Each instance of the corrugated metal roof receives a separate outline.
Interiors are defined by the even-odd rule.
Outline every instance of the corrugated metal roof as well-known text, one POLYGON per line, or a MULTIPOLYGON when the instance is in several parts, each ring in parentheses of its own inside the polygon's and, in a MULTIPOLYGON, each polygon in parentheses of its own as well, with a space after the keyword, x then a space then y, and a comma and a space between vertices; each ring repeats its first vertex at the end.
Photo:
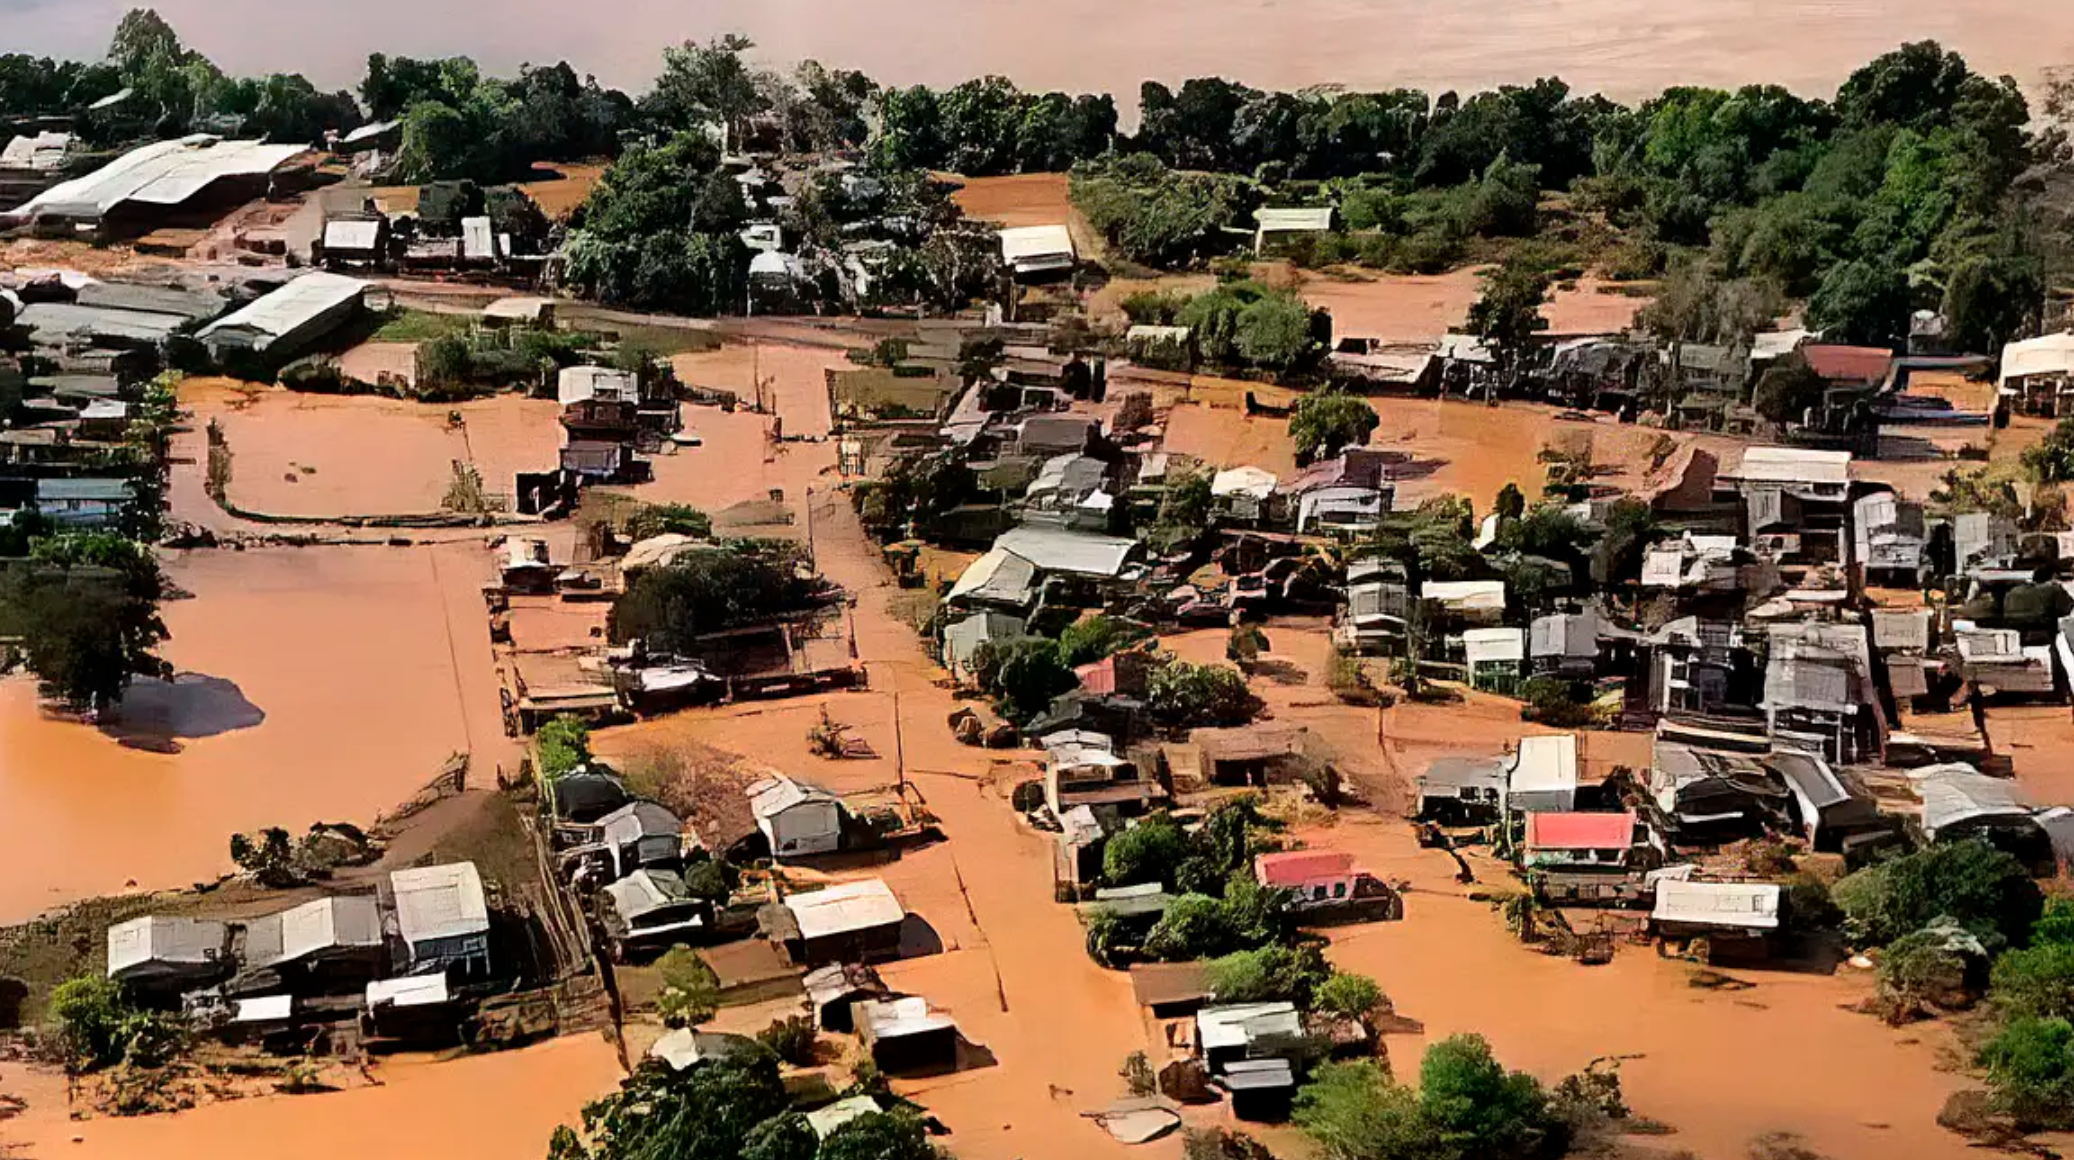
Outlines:
POLYGON ((1068 227, 1061 224, 1006 228, 999 231, 1004 260, 1012 264, 1025 264, 1063 257, 1070 260, 1077 254, 1068 227))
POLYGON ((51 187, 13 211, 18 216, 52 213, 83 217, 100 217, 126 201, 175 206, 222 178, 265 175, 308 150, 304 145, 270 145, 257 141, 224 141, 204 133, 174 140, 157 142, 134 149, 92 173, 51 187))
POLYGON ((751 786, 748 791, 751 813, 758 818, 770 818, 802 804, 813 802, 835 802, 839 800, 833 794, 816 786, 796 781, 788 777, 780 776, 766 779, 751 786))
POLYGON ((689 903, 692 897, 681 875, 672 871, 661 871, 643 868, 602 888, 620 917, 631 922, 656 911, 689 903))
POLYGON ((860 1033, 868 1033, 873 1040, 892 1039, 956 1029, 956 1022, 947 1015, 930 1009, 927 999, 919 996, 908 996, 895 999, 861 1001, 853 1005, 853 1011, 860 1033))
POLYGON ((1345 852, 1325 850, 1307 850, 1266 853, 1255 857, 1255 876, 1263 885, 1288 888, 1299 887, 1315 881, 1348 878, 1354 871, 1354 856, 1345 852))
POLYGON ((1463 637, 1466 663, 1472 666, 1483 663, 1519 662, 1525 658, 1524 634, 1517 628, 1499 627, 1465 630, 1463 637))
POLYGON ((1266 232, 1326 231, 1331 229, 1334 213, 1331 206, 1319 207, 1282 207, 1256 209, 1254 218, 1259 229, 1266 232))
POLYGON ((323 246, 327 251, 371 251, 377 248, 383 223, 375 219, 335 219, 324 223, 323 246))
POLYGON ((1934 837, 1947 828, 1967 822, 1999 817, 2012 818, 2029 816, 2033 811, 2020 797, 2013 781, 1983 775, 1972 766, 1961 763, 1949 763, 1912 770, 1907 775, 1915 785, 1923 803, 1922 821, 1925 831, 1934 837))
POLYGON ((997 545, 965 568, 946 596, 946 601, 959 599, 988 600, 1015 605, 1027 604, 1034 592, 1036 568, 1033 563, 1017 554, 997 545))
POLYGON ((122 479, 88 478, 52 478, 37 481, 36 495, 39 502, 96 502, 119 503, 128 501, 133 494, 130 482, 122 479))
POLYGON ((223 957, 229 930, 224 923, 180 917, 146 916, 115 924, 108 928, 107 975, 113 978, 152 963, 197 966, 216 962, 223 957))
POLYGON ((203 338, 229 328, 252 330, 273 340, 287 336, 330 311, 361 296, 371 285, 366 281, 328 272, 315 271, 304 274, 236 311, 204 327, 199 333, 203 338))
POLYGON ((1849 484, 1852 457, 1848 452, 1769 446, 1754 446, 1745 449, 1732 478, 1749 482, 1801 483, 1844 486, 1849 484))
POLYGON ((2059 333, 2007 344, 2002 351, 1999 385, 2006 387, 2011 379, 2046 374, 2066 374, 2074 370, 2074 333, 2059 333))
POLYGON ((406 942, 415 943, 485 933, 489 927, 487 905, 479 873, 473 864, 465 862, 392 871, 391 879, 400 933, 406 942))
POLYGON ((1117 577, 1141 548, 1138 540, 1033 527, 1017 527, 996 538, 995 548, 1007 550, 1036 566, 1039 570, 1103 577, 1117 577))
POLYGON ((803 938, 810 939, 898 924, 904 920, 906 913, 890 888, 879 878, 840 884, 809 893, 790 895, 783 902, 791 913, 803 938))
POLYGON ((1522 737, 1510 775, 1510 790, 1513 794, 1544 792, 1574 792, 1578 784, 1577 739, 1573 733, 1560 735, 1522 737))
POLYGON ((1780 887, 1774 884, 1702 882, 1665 878, 1657 882, 1652 918, 1657 921, 1755 929, 1776 929, 1779 924, 1780 887))
POLYGON ((38 302, 24 306, 15 319, 16 325, 28 331, 33 342, 45 346, 61 345, 74 336, 148 343, 163 342, 192 320, 181 314, 95 307, 63 302, 38 302))
POLYGON ((1256 1040, 1276 1035, 1294 1037, 1302 1035, 1301 1018, 1292 1002, 1277 1001, 1207 1007, 1197 1013, 1197 1045, 1204 1051, 1247 1046, 1256 1040))
POLYGON ((557 377, 557 399, 563 406, 595 398, 611 401, 638 401, 638 378, 631 372, 596 366, 574 366, 561 369, 557 377))
POLYGON ((247 924, 243 966, 249 969, 296 961, 316 953, 334 948, 379 947, 383 941, 378 905, 371 895, 325 897, 275 914, 264 916, 247 924))

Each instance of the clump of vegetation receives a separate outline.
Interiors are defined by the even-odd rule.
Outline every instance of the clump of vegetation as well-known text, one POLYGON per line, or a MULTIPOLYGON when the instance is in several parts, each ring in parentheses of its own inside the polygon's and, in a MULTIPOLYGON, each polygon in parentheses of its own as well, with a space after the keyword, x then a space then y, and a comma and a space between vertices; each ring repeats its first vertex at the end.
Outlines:
POLYGON ((1976 839, 1939 844, 1857 871, 1838 882, 1831 894, 1848 919, 1848 933, 1862 945, 1886 945, 1945 917, 1981 939, 1992 950, 2022 942, 2042 910, 2043 898, 2021 861, 1976 839))
POLYGON ((711 537, 712 521, 706 513, 689 505, 677 503, 645 504, 637 508, 626 517, 624 528, 629 539, 639 541, 666 534, 677 534, 699 539, 711 537))
POLYGON ((1395 1081, 1374 1061, 1326 1064, 1316 1069, 1297 1097, 1295 1121, 1326 1155, 1339 1160, 1398 1160, 1409 1155, 1482 1160, 1519 1160, 1562 1155, 1574 1131, 1540 1083, 1528 1074, 1504 1069, 1481 1036, 1457 1035, 1434 1044, 1424 1055, 1417 1092, 1395 1081))
POLYGON ((796 544, 765 540, 730 540, 715 550, 684 554, 667 564, 642 570, 614 604, 608 618, 609 635, 614 643, 642 642, 652 653, 679 654, 693 650, 701 636, 821 607, 831 597, 830 585, 812 572, 803 548, 796 544))
POLYGON ((1259 713, 1262 704, 1251 692, 1242 673, 1229 666, 1197 664, 1176 659, 1154 669, 1148 679, 1147 707, 1156 720, 1172 728, 1244 725, 1259 713))
POLYGON ((540 776, 550 783, 588 764, 593 759, 589 744, 589 727, 577 718, 564 713, 544 723, 535 736, 535 748, 540 776))
POLYGON ((712 1019, 719 1006, 719 985, 714 972, 689 948, 679 946, 668 949, 654 964, 662 982, 656 1001, 658 1011, 666 1025, 672 1027, 694 1026, 712 1019))
POLYGON ((785 1062, 797 1066, 812 1066, 816 1061, 816 1030, 812 1019, 802 1016, 793 1016, 774 1020, 763 1030, 757 1034, 757 1040, 785 1062))
POLYGON ((1335 976, 1317 946, 1295 947, 1268 945, 1256 949, 1236 952, 1209 960, 1205 968, 1208 986, 1218 1003, 1238 1003, 1287 1001, 1308 1009, 1322 987, 1335 976))
POLYGON ((1374 408, 1364 400, 1335 389, 1309 392, 1299 399, 1289 422, 1288 433, 1300 459, 1329 459, 1350 446, 1364 445, 1380 422, 1374 408))
POLYGON ((47 1009, 66 1055, 68 1069, 76 1073, 93 1071, 119 1063, 140 1067, 162 1067, 179 1049, 185 1033, 177 1021, 159 1013, 139 1009, 129 1002, 118 983, 94 972, 64 981, 52 990, 47 1009))
POLYGON ((0 574, 0 637, 14 636, 27 669, 38 677, 41 693, 80 710, 102 709, 118 701, 134 676, 169 679, 172 669, 155 651, 168 634, 157 609, 166 589, 153 553, 141 543, 112 532, 59 532, 33 521, 16 523, 28 560, 0 574))

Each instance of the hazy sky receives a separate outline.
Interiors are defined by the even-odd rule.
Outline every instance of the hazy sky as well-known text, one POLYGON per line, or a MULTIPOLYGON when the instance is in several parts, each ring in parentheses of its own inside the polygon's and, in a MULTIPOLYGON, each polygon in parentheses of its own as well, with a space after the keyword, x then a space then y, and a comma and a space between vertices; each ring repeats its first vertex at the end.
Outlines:
MULTIPOLYGON (((1977 67, 2033 82, 2044 68, 2074 63, 2074 3, 2060 0, 1095 0, 580 0, 159 0, 158 9, 191 44, 232 72, 301 71, 328 87, 356 82, 368 51, 422 55, 471 54, 493 70, 562 59, 612 85, 639 90, 654 76, 664 43, 738 30, 756 39, 761 57, 782 64, 809 56, 901 83, 947 83, 985 72, 1004 72, 1026 87, 1102 88, 1133 95, 1139 81, 1215 73, 1261 85, 1292 87, 1328 82, 1462 89, 1558 72, 1575 86, 1631 99, 1673 84, 1767 81, 1825 94, 1855 65, 1905 39, 1937 38, 1967 54, 1977 67)), ((0 50, 97 57, 125 4, 119 0, 0 0, 0 50)))

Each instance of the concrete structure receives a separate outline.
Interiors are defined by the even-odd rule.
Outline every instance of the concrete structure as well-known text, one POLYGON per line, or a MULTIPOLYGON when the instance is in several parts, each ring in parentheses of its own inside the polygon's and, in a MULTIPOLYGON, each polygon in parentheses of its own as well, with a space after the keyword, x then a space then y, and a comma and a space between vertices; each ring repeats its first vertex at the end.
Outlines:
POLYGON ((926 998, 910 996, 893 999, 857 1001, 852 1007, 852 1018, 858 1037, 879 1069, 888 1073, 954 1069, 957 1063, 958 1029, 955 1021, 947 1015, 930 1009, 926 998))

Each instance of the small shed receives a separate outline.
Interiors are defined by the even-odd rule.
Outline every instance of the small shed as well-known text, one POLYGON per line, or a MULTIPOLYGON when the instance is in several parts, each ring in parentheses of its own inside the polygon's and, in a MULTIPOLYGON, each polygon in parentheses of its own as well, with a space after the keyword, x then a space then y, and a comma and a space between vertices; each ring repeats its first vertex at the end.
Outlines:
POLYGON ((1357 875, 1353 855, 1344 852, 1324 850, 1297 850, 1266 853, 1255 856, 1255 879, 1263 886, 1289 891, 1300 902, 1350 898, 1357 875))
POLYGON ((1070 231, 1065 224, 1004 228, 999 232, 1003 260, 1017 278, 1032 278, 1050 274, 1070 272, 1076 264, 1077 254, 1070 231))
POLYGON ((1293 235, 1329 232, 1333 227, 1334 211, 1330 206, 1317 207, 1271 207, 1254 210, 1256 226, 1254 248, 1256 253, 1262 253, 1275 240, 1293 235))
POLYGON ((951 1070, 957 1066, 958 1030, 955 1021, 948 1015, 931 1010, 925 997, 911 996, 893 999, 857 1001, 852 1007, 852 1019, 860 1040, 882 1073, 951 1070))
POLYGON ((767 930, 795 962, 803 965, 859 961, 888 956, 897 951, 906 913, 894 893, 881 879, 867 879, 833 885, 817 891, 789 895, 768 912, 767 930))
POLYGON ((1223 1073, 1233 1061, 1273 1057, 1287 1052, 1300 1045, 1304 1034, 1301 1018, 1294 1004, 1286 1000, 1205 1007, 1196 1014, 1197 1048, 1212 1073, 1223 1073))
POLYGON ((1289 1117, 1297 1088, 1297 1082, 1291 1061, 1285 1058, 1232 1060, 1213 1082, 1228 1093, 1233 1116, 1238 1120, 1252 1122, 1281 1122, 1289 1117))
POLYGON ((623 782, 613 774, 594 769, 582 769, 552 781, 552 797, 556 820, 581 825, 595 823, 625 806, 631 799, 623 782))
POLYGON ((631 372, 596 366, 575 366, 561 369, 557 379, 557 401, 564 406, 593 399, 633 402, 639 402, 639 386, 637 377, 631 372))
POLYGON ((1659 934, 1674 937, 1705 936, 1716 939, 1760 939, 1779 928, 1781 888, 1777 884, 1691 881, 1667 876, 1657 882, 1651 922, 1659 934))
POLYGON ((229 953, 230 931, 225 923, 180 917, 146 916, 115 924, 108 929, 107 978, 142 991, 177 992, 207 985, 228 976, 233 966, 229 953))
POLYGON ((747 790, 752 814, 775 859, 832 853, 840 849, 844 809, 839 799, 825 790, 781 775, 755 783, 747 790))
POLYGON ((398 935, 406 945, 406 973, 412 975, 448 971, 485 975, 489 974, 489 911, 479 872, 471 862, 393 870, 389 882, 398 935))
POLYGON ((682 1071, 709 1063, 723 1061, 758 1049, 757 1041, 747 1036, 686 1027, 669 1030, 650 1047, 647 1055, 666 1064, 674 1071, 682 1071))
POLYGON ((1578 784, 1577 740, 1575 734, 1523 737, 1509 774, 1507 805, 1509 809, 1526 812, 1571 810, 1575 808, 1578 784))
POLYGON ((707 933, 710 907, 705 899, 691 895, 682 876, 675 871, 639 869, 604 887, 605 913, 600 917, 612 940, 617 958, 628 954, 686 943, 707 933))
POLYGON ((366 1016, 376 1036, 393 1039, 452 1039, 455 1029, 452 1005, 454 997, 444 973, 378 979, 368 984, 365 993, 366 1016))
POLYGON ((854 1030, 852 1005, 860 999, 883 998, 889 993, 875 969, 867 964, 849 964, 833 963, 808 971, 802 981, 816 1026, 823 1031, 845 1033, 854 1030))
POLYGON ((653 801, 635 800, 603 817, 598 822, 599 840, 606 846, 614 868, 614 878, 622 878, 644 868, 674 868, 682 865, 683 857, 683 823, 673 812, 653 801))
POLYGON ((1464 656, 1471 687, 1482 690, 1509 693, 1522 675, 1526 651, 1525 634, 1518 628, 1506 627, 1470 628, 1463 633, 1464 656))
POLYGON ((1417 779, 1419 795, 1419 817, 1447 824, 1482 824, 1496 820, 1505 807, 1510 778, 1509 766, 1501 758, 1443 757, 1435 759, 1417 779))
POLYGON ((322 898, 246 923, 242 964, 245 970, 292 967, 303 973, 350 976, 362 984, 388 963, 377 900, 370 894, 322 898))

